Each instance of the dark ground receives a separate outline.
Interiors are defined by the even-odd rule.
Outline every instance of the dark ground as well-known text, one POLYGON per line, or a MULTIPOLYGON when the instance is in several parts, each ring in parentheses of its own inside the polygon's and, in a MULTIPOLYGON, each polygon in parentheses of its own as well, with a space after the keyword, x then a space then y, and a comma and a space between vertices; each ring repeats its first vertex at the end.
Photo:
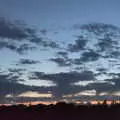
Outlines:
POLYGON ((23 105, 22 105, 7 107, 4 106, 0 107, 0 120, 120 120, 120 105, 115 105, 109 106, 105 105, 89 106, 81 106, 83 105, 77 106, 73 104, 68 104, 64 103, 60 102, 62 103, 58 103, 55 105, 48 105, 48 106, 40 104, 40 105, 31 106, 27 107, 23 105))

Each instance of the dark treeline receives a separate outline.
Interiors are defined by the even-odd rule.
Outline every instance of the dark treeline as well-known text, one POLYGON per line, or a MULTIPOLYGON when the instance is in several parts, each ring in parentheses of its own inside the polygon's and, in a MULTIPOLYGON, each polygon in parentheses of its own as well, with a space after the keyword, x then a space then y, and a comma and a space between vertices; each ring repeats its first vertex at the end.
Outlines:
POLYGON ((112 106, 104 105, 95 105, 97 106, 90 105, 86 106, 80 105, 79 106, 74 104, 69 103, 69 104, 62 102, 61 102, 54 105, 42 105, 42 104, 26 107, 28 106, 23 105, 9 106, 10 107, 2 106, 0 108, 0 120, 120 120, 120 105, 110 105, 112 106))

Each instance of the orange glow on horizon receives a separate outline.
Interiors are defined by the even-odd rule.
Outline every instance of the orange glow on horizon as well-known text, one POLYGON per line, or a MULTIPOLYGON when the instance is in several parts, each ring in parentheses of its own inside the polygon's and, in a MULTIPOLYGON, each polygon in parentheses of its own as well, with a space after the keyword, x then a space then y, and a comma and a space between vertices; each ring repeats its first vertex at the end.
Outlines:
MULTIPOLYGON (((54 105, 58 103, 59 102, 61 101, 34 101, 32 102, 20 102, 22 103, 18 102, 20 103, 10 104, 0 104, 0 106, 4 106, 3 105, 5 106, 18 105, 22 104, 27 106, 34 105, 42 104, 47 105, 53 104, 54 105)), ((88 104, 95 105, 103 105, 104 104, 104 100, 99 100, 85 101, 77 101, 79 100, 75 101, 63 100, 63 102, 68 103, 72 103, 80 105, 90 105, 88 104)), ((120 100, 107 100, 106 103, 106 105, 119 104, 120 104, 120 100)))

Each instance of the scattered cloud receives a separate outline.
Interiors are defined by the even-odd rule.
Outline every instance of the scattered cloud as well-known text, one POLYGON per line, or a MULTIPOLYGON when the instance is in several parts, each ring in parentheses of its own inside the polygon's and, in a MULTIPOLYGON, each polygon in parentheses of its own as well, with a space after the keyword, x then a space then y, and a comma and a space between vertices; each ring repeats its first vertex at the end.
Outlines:
POLYGON ((48 38, 49 33, 44 29, 38 32, 42 33, 38 33, 36 29, 29 28, 29 26, 16 23, 12 23, 2 18, 0 20, 0 24, 3 28, 0 28, 0 48, 1 50, 6 48, 12 51, 16 52, 21 55, 18 64, 17 68, 13 69, 8 68, 9 74, 0 72, 0 102, 5 101, 5 97, 13 97, 10 95, 15 95, 19 97, 39 97, 44 98, 51 97, 53 94, 57 99, 64 95, 68 95, 72 97, 89 96, 101 96, 99 97, 110 95, 119 96, 120 86, 119 77, 120 79, 120 74, 115 67, 119 67, 119 61, 120 51, 118 38, 115 38, 115 36, 119 30, 117 27, 111 25, 101 24, 89 24, 81 26, 76 26, 77 29, 81 31, 78 33, 83 35, 78 35, 76 41, 67 41, 67 45, 64 49, 60 49, 60 44, 57 42, 48 38), (42 62, 47 59, 48 61, 44 64, 46 68, 50 65, 51 61, 59 66, 53 66, 59 69, 64 70, 65 66, 68 72, 61 72, 51 71, 47 73, 46 71, 40 72, 36 69, 36 72, 31 72, 34 70, 27 70, 28 65, 34 65, 36 67, 41 67, 40 71, 43 66, 36 66, 35 65, 41 62, 38 60, 33 60, 33 51, 29 59, 24 55, 29 51, 36 50, 37 54, 35 57, 39 59, 37 55, 39 54, 38 48, 43 48, 48 50, 45 55, 41 51, 40 55, 46 58, 42 62), (112 64, 112 67, 111 69, 108 64, 112 64), (73 71, 75 67, 77 71, 73 71), (51 91, 51 94, 46 92, 51 91), (80 32, 84 30, 86 32, 80 32), (82 69, 84 66, 84 70, 82 69))
POLYGON ((67 59, 68 57, 68 53, 66 52, 60 51, 56 53, 58 54, 57 55, 67 59))
POLYGON ((39 61, 37 61, 30 59, 21 58, 19 62, 19 64, 27 65, 27 64, 31 65, 29 64, 36 64, 41 62, 39 61))
POLYGON ((84 52, 81 57, 80 60, 80 61, 84 62, 95 61, 99 59, 101 55, 99 53, 92 51, 87 51, 89 52, 84 52))
MULTIPOLYGON (((27 86, 19 84, 16 82, 18 80, 14 80, 11 76, 10 74, 5 74, 1 73, 0 76, 0 103, 6 103, 7 102, 5 98, 5 95, 8 94, 15 94, 23 92, 27 90, 32 89, 28 86, 27 86)), ((18 79, 18 77, 15 78, 18 79)))
POLYGON ((20 40, 28 38, 30 35, 28 31, 27 31, 25 27, 21 26, 17 25, 19 24, 13 23, 12 23, 4 18, 0 18, 0 27, 1 25, 0 30, 0 37, 4 39, 7 38, 8 39, 19 40, 20 42, 20 40))
MULTIPOLYGON (((35 50, 37 48, 39 49, 40 47, 47 48, 53 48, 51 49, 57 48, 58 50, 59 46, 59 45, 56 41, 50 40, 47 38, 42 37, 39 35, 38 34, 38 30, 36 28, 32 28, 25 24, 20 21, 16 21, 12 22, 1 17, 0 20, 0 49, 6 48, 10 50, 14 51, 22 55, 23 54, 27 53, 27 51, 31 50, 35 50)), ((46 31, 45 30, 41 30, 41 33, 45 35, 46 33, 46 31)))
POLYGON ((25 54, 29 51, 35 50, 36 48, 36 47, 29 44, 23 43, 25 44, 20 45, 16 50, 16 52, 22 55, 23 54, 25 54))
POLYGON ((62 58, 52 58, 49 60, 58 64, 58 66, 63 67, 67 66, 71 66, 72 64, 70 59, 62 58))
POLYGON ((119 31, 120 29, 119 28, 115 26, 110 24, 98 23, 88 23, 90 24, 86 24, 79 26, 81 25, 76 25, 75 28, 85 30, 89 32, 94 33, 96 35, 101 35, 105 34, 109 36, 116 36, 119 31), (116 31, 117 33, 113 32, 116 31))
POLYGON ((99 42, 95 45, 98 46, 98 51, 102 51, 101 52, 110 50, 111 51, 116 45, 117 47, 118 42, 117 41, 113 41, 112 38, 108 37, 110 36, 106 36, 103 38, 99 39, 99 42))
POLYGON ((75 44, 68 44, 68 51, 73 52, 78 52, 85 49, 86 43, 87 45, 87 40, 82 36, 80 36, 75 42, 75 44))

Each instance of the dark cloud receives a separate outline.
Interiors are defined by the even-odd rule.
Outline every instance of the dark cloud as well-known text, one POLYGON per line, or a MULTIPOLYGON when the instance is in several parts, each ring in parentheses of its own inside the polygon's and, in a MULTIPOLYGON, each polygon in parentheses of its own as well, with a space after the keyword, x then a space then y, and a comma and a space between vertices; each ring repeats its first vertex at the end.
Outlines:
POLYGON ((0 49, 5 49, 6 48, 17 53, 23 55, 21 54, 25 54, 29 51, 33 51, 32 50, 36 49, 36 47, 26 43, 24 43, 19 46, 13 43, 6 42, 4 41, 0 41, 0 49))
POLYGON ((110 54, 111 59, 112 58, 116 58, 116 59, 120 57, 120 51, 112 51, 110 54))
POLYGON ((47 47, 48 46, 52 48, 60 48, 59 44, 55 43, 57 42, 51 41, 47 43, 47 47))
POLYGON ((55 87, 53 91, 56 97, 61 97, 61 95, 67 93, 71 93, 75 91, 79 91, 81 90, 80 87, 75 87, 71 85, 73 83, 82 80, 80 81, 89 80, 93 80, 95 79, 94 76, 93 72, 89 71, 84 71, 80 73, 78 72, 68 72, 64 73, 64 72, 52 74, 46 74, 42 72, 36 72, 32 73, 32 77, 31 75, 30 79, 36 79, 41 80, 39 79, 46 80, 51 80, 55 82, 56 84, 57 82, 57 87, 55 87))
MULTIPOLYGON (((12 74, 0 74, 0 94, 1 98, 0 101, 1 103, 6 102, 5 97, 5 95, 10 94, 17 95, 24 92, 28 91, 32 91, 45 92, 51 91, 54 96, 55 94, 55 98, 58 99, 64 94, 72 94, 80 92, 86 90, 93 90, 93 89, 97 91, 97 93, 104 92, 118 91, 119 90, 119 86, 120 84, 119 79, 109 79, 104 81, 110 81, 106 83, 93 83, 89 84, 86 86, 78 86, 70 85, 76 82, 82 81, 86 81, 93 80, 94 82, 95 77, 93 72, 89 71, 84 71, 82 72, 72 72, 62 73, 48 74, 41 72, 35 72, 31 73, 31 76, 29 80, 33 79, 40 80, 40 79, 45 80, 49 80, 53 81, 58 85, 54 87, 39 87, 29 86, 23 85, 18 83, 19 79, 20 78, 16 76, 12 76, 12 74), (109 82, 115 82, 115 85, 109 84, 109 82)), ((18 70, 12 70, 13 72, 18 70)))
POLYGON ((115 26, 110 24, 98 23, 89 23, 91 24, 86 24, 79 26, 81 25, 76 25, 75 28, 85 30, 89 32, 94 33, 96 35, 102 35, 103 34, 108 36, 112 36, 116 37, 118 32, 119 32, 120 32, 120 29, 119 28, 115 26), (115 32, 116 30, 117 32, 115 32))
POLYGON ((43 42, 43 38, 41 37, 37 38, 39 37, 35 37, 31 39, 30 38, 30 42, 37 44, 39 44, 39 45, 43 42))
POLYGON ((60 67, 71 66, 72 64, 71 59, 66 58, 68 59, 64 58, 51 58, 50 61, 57 63, 60 67))
POLYGON ((118 42, 117 41, 113 41, 112 38, 108 37, 105 37, 101 39, 100 38, 98 44, 96 44, 99 48, 97 49, 101 51, 101 52, 109 50, 111 51, 115 45, 118 45, 118 42))
POLYGON ((40 61, 36 61, 31 59, 26 59, 22 58, 21 60, 20 58, 19 64, 25 64, 23 65, 30 64, 35 64, 40 63, 40 61))
POLYGON ((107 70, 106 68, 98 68, 95 70, 102 74, 106 74, 107 70))
MULTIPOLYGON (((0 49, 7 48, 13 51, 15 51, 20 54, 24 54, 25 53, 29 50, 34 50, 38 45, 38 49, 40 47, 46 48, 50 48, 54 49, 55 48, 59 48, 59 44, 57 44, 57 42, 50 40, 45 40, 41 37, 37 35, 37 29, 31 28, 27 25, 18 20, 19 21, 16 21, 12 22, 7 20, 3 18, 0 18, 0 39, 1 37, 0 42, 0 49), (21 41, 22 41, 22 44, 18 43, 21 41), (29 43, 24 43, 27 41, 29 43), (34 46, 32 45, 34 44, 37 46, 34 46)), ((41 32, 45 34, 45 31, 41 31, 41 32)))
POLYGON ((0 41, 0 49, 7 48, 13 51, 16 51, 17 48, 16 45, 3 41, 0 41))
POLYGON ((73 62, 73 64, 78 65, 82 65, 82 61, 83 62, 80 58, 76 58, 72 60, 73 62))
POLYGON ((5 38, 16 40, 20 40, 28 38, 30 36, 31 36, 29 32, 30 31, 26 31, 28 30, 24 27, 22 26, 19 26, 19 25, 15 23, 11 23, 10 21, 3 19, 5 18, 0 18, 0 37, 4 39, 5 38))
MULTIPOLYGON (((6 102, 5 95, 8 94, 13 94, 20 93, 24 91, 28 90, 29 87, 22 85, 21 85, 16 82, 18 80, 13 80, 13 77, 9 74, 0 74, 0 97, 1 95, 0 99, 0 103, 5 103, 6 102)), ((14 79, 18 79, 17 75, 15 78, 14 76, 14 79)))
POLYGON ((80 61, 85 62, 94 61, 98 60, 101 56, 100 54, 92 50, 91 50, 87 52, 84 52, 80 58, 80 61))
POLYGON ((68 44, 68 51, 73 52, 78 52, 85 49, 86 44, 88 40, 86 40, 83 36, 79 36, 79 37, 75 42, 75 44, 68 44))
POLYGON ((35 46, 31 46, 30 44, 23 43, 25 44, 20 45, 16 50, 17 53, 21 54, 25 54, 29 51, 31 51, 37 48, 35 46))
POLYGON ((10 67, 9 71, 14 73, 17 72, 25 71, 25 69, 20 69, 22 68, 16 69, 17 68, 13 69, 14 68, 11 69, 10 67))
MULTIPOLYGON (((19 78, 21 77, 15 76, 16 75, 9 73, 11 74, 0 73, 0 104, 9 103, 11 102, 6 98, 6 94, 7 95, 9 94, 14 96, 14 98, 11 98, 12 101, 16 102, 16 100, 19 100, 17 101, 21 102, 19 98, 17 99, 15 97, 16 96, 24 92, 29 91, 34 91, 32 92, 36 91, 46 93, 49 91, 52 91, 50 90, 54 91, 55 88, 53 87, 46 87, 48 88, 44 87, 40 87, 30 86, 18 83, 21 79, 19 78)), ((20 71, 18 70, 11 70, 14 71, 20 71)), ((25 97, 23 101, 24 103, 25 99, 25 97)), ((39 98, 38 100, 40 100, 39 98)))
POLYGON ((59 44, 57 42, 50 40, 45 40, 41 37, 35 37, 30 40, 31 42, 36 44, 40 47, 41 46, 42 47, 55 49, 53 48, 60 48, 59 44))
POLYGON ((78 73, 80 72, 78 72, 72 71, 74 72, 65 72, 64 74, 64 72, 52 74, 47 74, 43 72, 33 72, 31 78, 38 79, 50 80, 54 81, 58 83, 63 82, 64 85, 64 82, 67 84, 81 80, 83 81, 86 80, 93 80, 94 79, 94 75, 93 72, 89 71, 85 71, 78 73))
MULTIPOLYGON (((102 83, 93 83, 86 85, 88 86, 83 87, 79 86, 80 90, 89 90, 94 89, 98 92, 96 93, 104 92, 108 92, 119 91, 120 89, 119 85, 120 87, 120 82, 119 78, 114 78, 114 77, 110 79, 105 79, 104 81, 106 82, 102 83)), ((118 77, 120 75, 118 72, 118 77)))
POLYGON ((11 69, 8 69, 10 73, 14 74, 14 73, 19 75, 20 77, 23 73, 24 71, 25 73, 26 69, 17 68, 19 69, 13 68, 9 68, 11 69))
POLYGON ((68 53, 67 52, 60 51, 56 53, 58 54, 56 55, 63 57, 64 58, 68 58, 68 53))
POLYGON ((107 83, 92 83, 94 84, 90 84, 84 88, 87 89, 94 89, 98 92, 110 92, 116 90, 115 86, 111 84, 107 83))
POLYGON ((119 91, 120 89, 120 73, 115 74, 119 77, 118 78, 108 79, 105 80, 108 81, 116 83, 115 84, 114 88, 111 89, 116 89, 114 90, 119 91))

